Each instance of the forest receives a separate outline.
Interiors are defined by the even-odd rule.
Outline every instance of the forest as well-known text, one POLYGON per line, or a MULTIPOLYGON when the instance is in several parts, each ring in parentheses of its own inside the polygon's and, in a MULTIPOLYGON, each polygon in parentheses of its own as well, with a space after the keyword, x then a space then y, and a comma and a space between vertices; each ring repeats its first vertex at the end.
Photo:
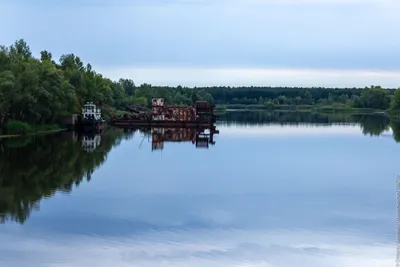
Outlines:
POLYGON ((152 97, 163 97, 168 104, 190 105, 199 100, 206 100, 219 106, 240 107, 245 105, 249 107, 264 107, 272 109, 283 107, 309 106, 345 108, 359 108, 379 110, 400 109, 400 90, 390 89, 385 89, 379 86, 371 86, 363 88, 301 88, 279 87, 198 87, 190 88, 179 86, 175 87, 155 86, 148 84, 136 85, 133 80, 122 78, 117 81, 112 80, 95 71, 90 64, 86 64, 77 56, 71 53, 62 55, 56 63, 51 52, 44 50, 40 52, 40 58, 34 57, 29 46, 22 38, 9 46, 0 46, 0 128, 12 121, 19 121, 32 125, 44 125, 57 124, 61 116, 80 112, 82 105, 87 101, 104 104, 111 108, 113 114, 123 111, 129 106, 133 104, 149 107, 152 97))

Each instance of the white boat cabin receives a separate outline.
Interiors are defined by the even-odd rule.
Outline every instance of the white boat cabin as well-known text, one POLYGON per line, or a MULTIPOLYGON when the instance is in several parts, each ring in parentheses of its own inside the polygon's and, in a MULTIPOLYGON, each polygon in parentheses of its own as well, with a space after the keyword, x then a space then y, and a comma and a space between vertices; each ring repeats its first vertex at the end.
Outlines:
POLYGON ((87 102, 82 109, 82 117, 83 119, 102 120, 101 116, 101 112, 100 108, 96 108, 98 107, 93 103, 91 102, 87 102))

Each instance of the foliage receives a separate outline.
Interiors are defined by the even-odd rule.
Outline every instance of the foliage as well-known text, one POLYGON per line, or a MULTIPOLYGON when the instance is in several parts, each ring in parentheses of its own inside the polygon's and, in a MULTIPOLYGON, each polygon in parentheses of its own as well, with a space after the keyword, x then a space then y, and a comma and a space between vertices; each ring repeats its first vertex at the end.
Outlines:
POLYGON ((3 128, 4 133, 9 135, 20 134, 26 134, 31 133, 33 132, 33 128, 28 124, 24 122, 18 121, 8 121, 3 128))
POLYGON ((289 107, 307 107, 317 107, 321 109, 341 110, 355 108, 385 109, 389 108, 390 96, 395 91, 391 89, 384 89, 379 86, 371 86, 363 89, 357 88, 320 88, 276 87, 238 87, 234 88, 228 87, 218 87, 198 88, 198 90, 203 90, 211 94, 216 104, 228 105, 228 108, 239 108, 244 106, 262 108, 266 106, 280 109, 284 106, 289 107))
POLYGON ((60 128, 57 124, 31 125, 27 123, 20 121, 8 121, 8 122, 4 124, 1 131, 0 132, 1 134, 12 135, 24 135, 33 133, 37 133, 53 131, 60 130, 60 128))
POLYGON ((379 86, 371 86, 370 88, 366 88, 362 90, 359 103, 357 103, 358 107, 370 108, 375 109, 386 109, 389 107, 390 103, 390 97, 388 91, 384 89, 379 86))
POLYGON ((391 108, 394 110, 400 110, 400 88, 399 88, 394 92, 393 97, 391 104, 391 108))

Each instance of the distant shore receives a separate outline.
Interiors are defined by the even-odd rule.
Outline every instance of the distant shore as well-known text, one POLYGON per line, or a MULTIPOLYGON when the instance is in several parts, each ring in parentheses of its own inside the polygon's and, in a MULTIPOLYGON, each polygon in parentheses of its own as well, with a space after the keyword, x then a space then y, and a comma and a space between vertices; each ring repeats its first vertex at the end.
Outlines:
POLYGON ((273 105, 251 104, 246 105, 244 104, 230 104, 224 105, 216 104, 216 111, 226 111, 235 110, 239 111, 252 110, 275 111, 283 111, 316 112, 352 112, 375 113, 379 112, 384 113, 389 112, 386 110, 375 109, 367 108, 357 108, 351 107, 347 105, 342 104, 324 105, 273 105))

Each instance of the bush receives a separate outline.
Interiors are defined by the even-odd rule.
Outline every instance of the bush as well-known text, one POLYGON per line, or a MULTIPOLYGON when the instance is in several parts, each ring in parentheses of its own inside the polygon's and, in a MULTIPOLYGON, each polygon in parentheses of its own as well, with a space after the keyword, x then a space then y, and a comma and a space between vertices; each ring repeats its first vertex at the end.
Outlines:
POLYGON ((3 132, 6 134, 10 135, 17 134, 25 134, 32 133, 33 131, 32 127, 28 124, 20 121, 8 121, 3 128, 3 132))

